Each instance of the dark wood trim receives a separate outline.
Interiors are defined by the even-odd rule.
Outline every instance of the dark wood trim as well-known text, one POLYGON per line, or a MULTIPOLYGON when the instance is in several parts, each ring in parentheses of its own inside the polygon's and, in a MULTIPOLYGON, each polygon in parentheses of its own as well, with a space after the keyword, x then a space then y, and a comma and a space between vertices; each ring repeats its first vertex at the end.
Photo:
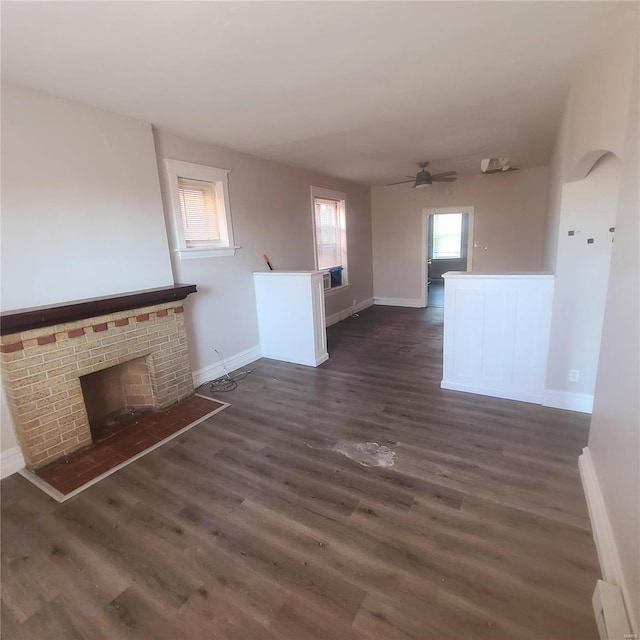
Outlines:
POLYGON ((100 316, 127 310, 140 308, 184 299, 191 293, 197 292, 196 285, 175 284, 171 286, 138 291, 117 295, 100 297, 64 303, 53 306, 46 306, 3 312, 0 316, 0 335, 7 335, 29 330, 100 316))

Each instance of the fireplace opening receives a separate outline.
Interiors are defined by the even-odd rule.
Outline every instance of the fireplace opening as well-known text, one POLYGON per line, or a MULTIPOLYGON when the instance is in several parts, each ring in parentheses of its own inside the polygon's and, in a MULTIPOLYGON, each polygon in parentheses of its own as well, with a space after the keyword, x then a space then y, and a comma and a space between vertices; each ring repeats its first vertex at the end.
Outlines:
POLYGON ((80 377, 81 387, 93 442, 98 442, 125 428, 133 426, 136 422, 136 417, 140 412, 153 410, 155 408, 147 357, 142 357, 80 377))

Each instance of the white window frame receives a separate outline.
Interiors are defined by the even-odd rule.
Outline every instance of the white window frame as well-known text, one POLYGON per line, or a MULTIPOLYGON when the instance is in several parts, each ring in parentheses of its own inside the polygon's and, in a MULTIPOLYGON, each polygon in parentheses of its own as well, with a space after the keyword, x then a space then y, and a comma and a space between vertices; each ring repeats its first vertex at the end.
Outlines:
POLYGON ((422 243, 421 270, 422 286, 421 307, 427 307, 428 259, 428 238, 429 216, 435 214, 458 213, 468 214, 467 259, 467 272, 473 271, 473 252, 475 240, 474 229, 474 213, 475 209, 474 205, 461 205, 463 206, 448 207, 426 208, 422 208, 422 243))
POLYGON ((168 178, 172 228, 175 245, 175 251, 181 260, 186 259, 233 256, 239 247, 234 244, 228 184, 228 170, 172 159, 164 159, 165 166, 168 178), (205 247, 187 247, 185 242, 179 192, 179 178, 208 182, 214 185, 217 203, 221 203, 224 213, 220 212, 218 219, 220 227, 220 240, 205 247))
POLYGON ((315 202, 315 198, 334 200, 340 203, 339 210, 339 214, 344 231, 344 236, 342 244, 342 286, 325 290, 325 296, 338 292, 350 287, 348 267, 348 240, 346 226, 346 217, 347 195, 346 193, 341 192, 320 187, 310 186, 313 239, 313 249, 315 269, 319 271, 316 229, 315 202))

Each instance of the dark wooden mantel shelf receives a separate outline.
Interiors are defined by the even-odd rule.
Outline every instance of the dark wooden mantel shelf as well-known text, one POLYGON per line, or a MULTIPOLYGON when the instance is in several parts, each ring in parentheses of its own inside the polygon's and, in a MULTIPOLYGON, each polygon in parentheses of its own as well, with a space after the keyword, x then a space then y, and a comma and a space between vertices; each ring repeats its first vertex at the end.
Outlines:
POLYGON ((82 300, 62 303, 58 305, 37 307, 4 312, 0 316, 0 335, 7 335, 29 330, 115 313, 122 311, 140 308, 185 299, 189 294, 197 291, 196 285, 175 284, 170 286, 82 300))

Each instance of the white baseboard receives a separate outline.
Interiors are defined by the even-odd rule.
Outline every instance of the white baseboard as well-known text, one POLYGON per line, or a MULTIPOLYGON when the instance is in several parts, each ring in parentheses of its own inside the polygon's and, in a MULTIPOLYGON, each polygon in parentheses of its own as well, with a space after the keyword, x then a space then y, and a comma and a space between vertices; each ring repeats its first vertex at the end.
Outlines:
MULTIPOLYGON (((224 363, 226 368, 229 373, 247 365, 262 357, 261 347, 257 345, 248 349, 225 358, 224 363)), ((222 362, 220 361, 208 366, 193 372, 192 374, 195 388, 206 382, 219 378, 225 374, 222 362)))
POLYGON ((475 394, 525 402, 537 404, 541 404, 541 395, 532 393, 504 390, 454 383, 442 380, 440 386, 445 389, 475 394))
POLYGON ((621 590, 616 586, 602 580, 598 580, 595 587, 592 599, 592 605, 600 638, 602 640, 612 640, 615 638, 628 638, 637 637, 637 635, 632 635, 621 590))
POLYGON ((353 314, 363 310, 373 305, 374 303, 374 298, 369 298, 358 303, 354 306, 339 311, 326 317, 326 326, 328 327, 341 321, 349 317, 353 314))
POLYGON ((604 581, 620 588, 631 627, 634 631, 638 632, 638 623, 636 609, 636 603, 632 602, 629 590, 626 583, 615 539, 589 448, 585 447, 582 454, 579 458, 579 468, 589 513, 595 543, 602 574, 604 581))
POLYGON ((316 358, 314 357, 307 358, 301 357, 299 352, 286 353, 281 351, 276 353, 266 351, 262 353, 262 357, 279 361, 311 367, 316 367, 329 359, 329 354, 326 353, 316 358))
POLYGON ((593 395, 548 389, 544 389, 542 400, 542 406, 568 410, 591 414, 593 406, 593 395))
POLYGON ((374 297, 374 304, 377 305, 390 306, 401 307, 420 308, 424 308, 423 300, 419 299, 401 298, 396 298, 374 297))
POLYGON ((4 452, 0 455, 0 478, 5 478, 19 471, 25 467, 25 462, 20 449, 16 446, 4 452))

